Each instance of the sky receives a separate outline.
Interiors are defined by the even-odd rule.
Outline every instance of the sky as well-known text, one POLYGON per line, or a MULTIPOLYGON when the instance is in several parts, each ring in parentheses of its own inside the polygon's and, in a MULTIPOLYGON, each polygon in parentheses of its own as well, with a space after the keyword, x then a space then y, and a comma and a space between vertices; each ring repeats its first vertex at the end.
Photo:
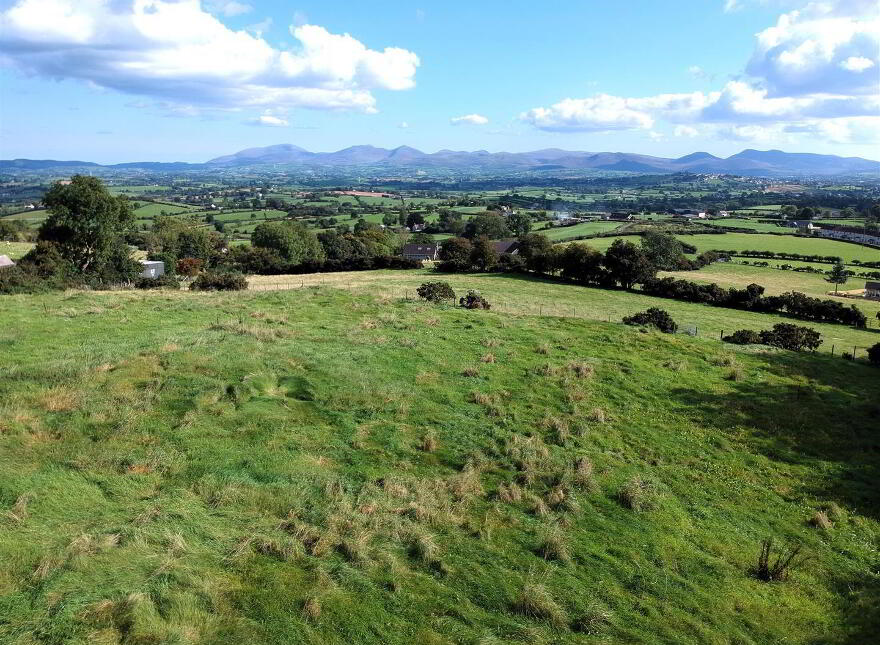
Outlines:
POLYGON ((147 160, 200 162, 251 147, 290 142, 312 151, 334 151, 351 145, 412 146, 429 153, 441 149, 521 152, 545 148, 632 152, 673 158, 699 150, 725 157, 748 148, 824 153, 880 159, 880 4, 871 0, 691 0, 610 2, 606 0, 442 0, 348 2, 283 0, 0 0, 0 158, 73 159, 110 163, 147 160))

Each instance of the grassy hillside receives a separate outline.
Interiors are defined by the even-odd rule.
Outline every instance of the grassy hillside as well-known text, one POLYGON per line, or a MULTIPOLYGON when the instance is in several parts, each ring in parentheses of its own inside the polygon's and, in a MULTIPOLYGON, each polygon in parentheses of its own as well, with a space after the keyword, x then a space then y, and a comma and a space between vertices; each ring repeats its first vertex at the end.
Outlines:
POLYGON ((0 363, 0 643, 73 643, 863 643, 878 631, 878 429, 880 370, 830 357, 734 352, 709 339, 656 335, 614 324, 461 310, 313 287, 293 292, 214 294, 77 293, 3 298, 0 363), (764 583, 751 574, 762 538, 803 545, 809 559, 795 567, 788 582, 764 583))
MULTIPOLYGON (((718 339, 721 333, 741 329, 763 330, 778 322, 799 322, 794 319, 781 316, 729 309, 700 304, 653 297, 634 292, 577 286, 527 275, 505 274, 438 274, 428 269, 409 271, 385 270, 285 276, 251 276, 248 280, 253 290, 291 289, 318 285, 337 286, 347 290, 391 297, 406 296, 415 297, 415 289, 425 281, 441 279, 450 283, 458 291, 479 289, 498 310, 506 313, 557 316, 603 321, 619 321, 624 317, 652 307, 659 307, 668 311, 682 328, 696 328, 700 336, 718 339)), ((867 348, 880 341, 877 318, 870 318, 868 331, 835 324, 804 323, 822 334, 823 342, 818 351, 830 352, 834 345, 838 355, 843 347, 850 352, 855 345, 862 357, 867 348)), ((840 299, 843 303, 862 305, 862 301, 840 299)), ((863 309, 867 314, 875 310, 866 305, 863 309)), ((791 276, 801 276, 795 272, 783 272, 791 276)))

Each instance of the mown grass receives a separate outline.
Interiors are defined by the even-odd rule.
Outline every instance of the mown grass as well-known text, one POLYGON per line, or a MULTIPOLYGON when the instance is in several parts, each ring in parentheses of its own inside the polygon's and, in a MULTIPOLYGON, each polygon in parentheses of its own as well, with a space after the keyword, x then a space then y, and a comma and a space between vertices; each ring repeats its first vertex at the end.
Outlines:
POLYGON ((75 293, 3 298, 0 351, 0 641, 19 643, 552 643, 765 643, 868 642, 877 631, 878 453, 880 372, 865 365, 820 356, 742 353, 698 339, 643 333, 617 324, 461 310, 323 288, 271 293, 75 293), (802 544, 811 558, 784 583, 762 583, 751 574, 762 538, 802 544), (831 525, 815 526, 817 512, 825 512, 831 525))

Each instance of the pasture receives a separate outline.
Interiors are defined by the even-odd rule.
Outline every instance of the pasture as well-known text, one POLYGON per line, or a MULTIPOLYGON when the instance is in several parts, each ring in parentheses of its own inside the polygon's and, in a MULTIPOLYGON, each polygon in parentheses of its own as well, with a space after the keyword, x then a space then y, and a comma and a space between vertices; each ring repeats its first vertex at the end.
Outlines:
MULTIPOLYGON (((106 292, 4 297, 0 347, 0 641, 12 643, 276 643, 384 645, 486 643, 869 643, 877 632, 878 456, 875 447, 880 372, 867 366, 820 355, 739 351, 707 339, 646 333, 616 324, 429 305, 384 295, 317 287, 291 292, 221 294, 106 292), (763 583, 752 573, 762 539, 805 548, 787 582, 763 583)), ((458 287, 499 285, 496 292, 549 300, 557 288, 586 295, 593 291, 494 276, 452 276, 458 287)))
MULTIPOLYGON (((415 298, 415 289, 427 280, 443 280, 449 282, 457 292, 465 293, 469 288, 479 290, 499 311, 521 315, 547 315, 599 321, 618 322, 624 317, 655 306, 667 310, 682 328, 693 327, 708 342, 715 344, 722 331, 729 333, 739 329, 766 330, 778 322, 798 322, 781 316, 722 308, 643 295, 639 293, 577 286, 523 275, 501 274, 439 274, 427 269, 407 271, 386 270, 279 276, 253 276, 248 279, 253 290, 295 289, 312 286, 334 286, 356 293, 365 293, 378 296, 415 298)), ((839 353, 841 347, 859 347, 862 355, 865 349, 880 341, 880 334, 877 330, 878 320, 870 320, 872 330, 859 330, 841 325, 812 323, 802 323, 821 332, 824 341, 818 351, 830 352, 833 344, 839 353)))
POLYGON ((24 242, 10 242, 0 240, 0 255, 7 255, 11 260, 16 260, 22 257, 34 247, 34 243, 24 242))

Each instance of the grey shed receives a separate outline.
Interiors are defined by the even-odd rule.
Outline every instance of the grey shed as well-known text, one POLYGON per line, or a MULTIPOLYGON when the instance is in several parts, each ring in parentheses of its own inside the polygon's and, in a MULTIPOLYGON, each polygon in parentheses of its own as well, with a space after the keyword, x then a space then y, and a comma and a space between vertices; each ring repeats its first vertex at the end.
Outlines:
POLYGON ((157 278, 165 274, 164 262, 160 261, 151 261, 141 260, 142 270, 140 277, 147 278, 157 278))

